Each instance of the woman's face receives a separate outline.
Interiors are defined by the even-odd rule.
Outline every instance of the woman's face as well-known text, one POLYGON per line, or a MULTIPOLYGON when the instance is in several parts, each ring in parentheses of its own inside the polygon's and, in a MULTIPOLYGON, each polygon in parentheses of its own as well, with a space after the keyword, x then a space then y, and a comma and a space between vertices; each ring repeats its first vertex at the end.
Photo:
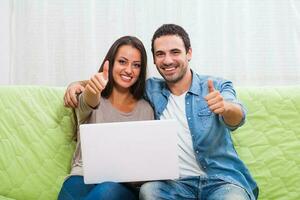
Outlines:
POLYGON ((129 89, 138 79, 141 69, 141 54, 139 50, 130 45, 122 45, 124 46, 120 46, 117 52, 115 59, 112 73, 115 84, 114 88, 115 87, 116 87, 120 89, 129 89))

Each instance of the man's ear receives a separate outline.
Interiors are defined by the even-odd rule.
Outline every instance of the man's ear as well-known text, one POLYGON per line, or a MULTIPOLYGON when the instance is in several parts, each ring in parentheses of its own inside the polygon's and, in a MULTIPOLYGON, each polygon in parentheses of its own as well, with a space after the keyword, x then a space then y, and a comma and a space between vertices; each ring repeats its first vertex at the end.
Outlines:
POLYGON ((192 48, 189 48, 188 52, 187 53, 187 58, 189 62, 192 58, 192 48))

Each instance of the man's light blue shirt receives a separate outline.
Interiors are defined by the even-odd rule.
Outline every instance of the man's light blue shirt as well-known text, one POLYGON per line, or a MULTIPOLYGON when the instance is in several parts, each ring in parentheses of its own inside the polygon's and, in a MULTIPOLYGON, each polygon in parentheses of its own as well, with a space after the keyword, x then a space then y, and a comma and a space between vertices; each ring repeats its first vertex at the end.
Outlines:
MULTIPOLYGON (((258 194, 258 189, 254 180, 251 176, 247 168, 239 158, 233 145, 230 132, 241 126, 245 121, 246 112, 244 106, 237 100, 235 91, 233 88, 232 82, 218 78, 198 75, 192 71, 192 77, 193 75, 191 86, 185 97, 185 102, 186 116, 191 134, 193 143, 194 152, 198 163, 209 178, 221 179, 227 182, 235 184, 244 187, 253 200, 258 194), (220 91, 224 99, 224 100, 238 104, 241 106, 243 113, 243 118, 240 124, 234 127, 227 125, 221 116, 214 113, 209 109, 205 96, 208 94, 208 89, 207 80, 209 79, 213 80, 215 89, 220 91)), ((150 102, 154 109, 156 119, 159 119, 167 105, 170 92, 164 80, 157 78, 152 78, 147 80, 146 89, 146 99, 150 102)))

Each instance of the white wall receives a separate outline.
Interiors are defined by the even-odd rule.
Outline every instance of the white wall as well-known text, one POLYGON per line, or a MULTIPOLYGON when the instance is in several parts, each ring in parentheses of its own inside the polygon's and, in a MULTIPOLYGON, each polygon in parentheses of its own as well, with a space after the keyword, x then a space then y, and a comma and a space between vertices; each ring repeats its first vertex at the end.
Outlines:
POLYGON ((87 79, 96 72, 102 60, 113 41, 124 35, 135 35, 143 41, 148 53, 148 76, 154 76, 158 75, 152 60, 150 48, 152 34, 162 23, 175 23, 184 27, 190 35, 193 51, 193 58, 190 64, 191 68, 202 74, 208 74, 223 77, 233 81, 235 85, 287 85, 300 84, 300 0, 165 0, 71 0, 0 0, 0 84, 47 85, 64 86, 75 80, 87 79))
POLYGON ((8 84, 10 81, 9 77, 10 73, 9 73, 10 53, 10 40, 9 27, 10 25, 9 20, 10 22, 9 15, 9 0, 0 0, 0 72, 1 76, 0 81, 0 85, 4 84, 8 84))

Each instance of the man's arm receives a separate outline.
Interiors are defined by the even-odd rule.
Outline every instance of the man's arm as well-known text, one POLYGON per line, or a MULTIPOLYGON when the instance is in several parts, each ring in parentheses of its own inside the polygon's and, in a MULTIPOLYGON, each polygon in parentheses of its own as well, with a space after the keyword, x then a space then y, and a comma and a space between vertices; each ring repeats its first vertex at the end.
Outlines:
POLYGON ((224 120, 225 123, 230 126, 234 127, 240 124, 243 119, 243 112, 240 106, 240 105, 230 102, 225 101, 221 94, 218 90, 215 90, 212 80, 208 80, 208 87, 209 93, 205 98, 211 111, 222 116, 224 120))
POLYGON ((243 113, 241 108, 240 105, 233 103, 224 101, 224 112, 220 114, 223 118, 225 123, 230 126, 233 127, 238 126, 241 122, 243 118, 243 113))
POLYGON ((82 80, 84 81, 71 82, 73 83, 69 84, 65 92, 64 97, 64 106, 74 108, 78 106, 78 101, 77 96, 84 91, 84 89, 88 82, 88 80, 82 80))

